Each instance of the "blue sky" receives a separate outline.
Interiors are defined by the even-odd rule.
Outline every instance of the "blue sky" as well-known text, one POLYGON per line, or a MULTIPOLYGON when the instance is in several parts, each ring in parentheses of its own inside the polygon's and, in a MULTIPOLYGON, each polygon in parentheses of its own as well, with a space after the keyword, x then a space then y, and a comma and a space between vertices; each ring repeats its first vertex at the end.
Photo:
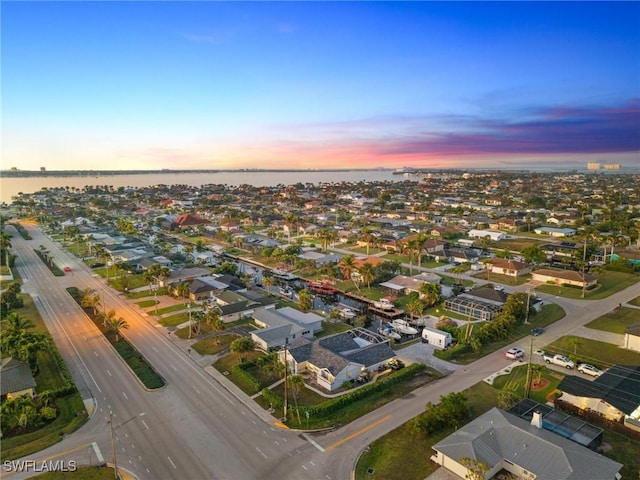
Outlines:
POLYGON ((630 165, 640 162, 640 4, 636 2, 388 2, 10 2, 2 2, 2 168, 93 169, 219 168, 428 167, 481 167, 551 163, 584 164, 588 161, 616 161, 630 165))

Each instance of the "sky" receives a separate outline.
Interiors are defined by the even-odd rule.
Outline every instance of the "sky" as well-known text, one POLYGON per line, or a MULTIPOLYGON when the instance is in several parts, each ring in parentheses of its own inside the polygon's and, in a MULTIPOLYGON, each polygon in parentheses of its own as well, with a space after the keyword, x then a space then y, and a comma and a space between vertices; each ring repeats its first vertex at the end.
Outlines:
POLYGON ((99 170, 286 168, 296 169, 405 167, 428 168, 505 168, 536 165, 584 165, 592 161, 636 166, 640 164, 640 2, 631 2, 254 2, 99 2, 1 2, 2 169, 99 170))

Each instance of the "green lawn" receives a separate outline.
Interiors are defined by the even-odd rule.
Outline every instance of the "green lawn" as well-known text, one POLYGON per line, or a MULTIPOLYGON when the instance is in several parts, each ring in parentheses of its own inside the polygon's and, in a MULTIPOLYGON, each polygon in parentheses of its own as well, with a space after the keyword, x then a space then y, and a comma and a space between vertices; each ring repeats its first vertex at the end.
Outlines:
POLYGON ((188 310, 187 303, 183 303, 185 304, 179 304, 166 307, 158 309, 157 313, 154 311, 148 313, 151 315, 162 315, 166 313, 169 313, 184 310, 188 310))
POLYGON ((624 334, 627 326, 640 322, 640 310, 629 308, 617 308, 610 312, 588 323, 585 326, 593 329, 606 331, 619 334, 624 334))
MULTIPOLYGON (((529 318, 529 325, 522 324, 515 328, 511 335, 507 338, 501 341, 483 345, 478 352, 469 352, 447 360, 454 363, 466 365, 508 345, 516 340, 524 337, 530 335, 530 330, 535 327, 545 327, 564 317, 565 313, 561 307, 555 304, 550 304, 544 306, 541 312, 537 313, 529 318)), ((434 355, 440 358, 440 351, 435 351, 434 355)))
MULTIPOLYGON (((584 298, 593 300, 605 298, 626 288, 640 281, 640 276, 623 272, 607 271, 598 277, 598 287, 586 291, 584 298)), ((582 297, 582 289, 577 287, 566 287, 547 284, 536 287, 539 291, 568 298, 578 299, 582 297)))
MULTIPOLYGON (((431 447, 439 441, 454 432, 454 427, 426 436, 416 431, 409 421, 371 444, 368 451, 364 452, 360 458, 356 467, 355 480, 423 480, 440 467, 429 460, 433 452, 431 447), (374 473, 366 473, 371 468, 374 473)), ((481 382, 463 392, 471 409, 474 418, 495 406, 497 391, 486 383, 481 382)))
POLYGON ((147 308, 152 307, 156 305, 156 300, 154 299, 150 300, 145 300, 135 303, 141 308, 147 308))
POLYGON ((238 338, 238 335, 228 334, 224 334, 211 338, 201 340, 193 344, 192 347, 195 351, 202 355, 214 355, 227 349, 232 341, 238 338))
MULTIPOLYGON (((188 312, 185 312, 177 314, 158 319, 158 323, 166 327, 179 325, 183 323, 188 322, 189 318, 188 312)), ((151 315, 155 315, 155 311, 150 311, 149 314, 151 315)), ((195 324, 193 321, 193 314, 192 317, 192 323, 195 324)))
POLYGON ((526 275, 520 276, 515 278, 507 275, 497 274, 485 269, 473 275, 476 279, 477 278, 481 280, 486 280, 491 282, 514 286, 515 285, 522 285, 528 282, 531 277, 530 275, 526 275))
MULTIPOLYGON (((530 398, 540 403, 547 403, 546 397, 554 391, 565 375, 542 366, 543 369, 540 373, 541 383, 550 382, 538 390, 534 385, 530 392, 530 398)), ((492 386, 499 391, 503 389, 507 385, 511 385, 515 386, 515 391, 523 398, 525 397, 527 369, 527 364, 521 366, 515 367, 510 374, 496 377, 492 386)), ((538 380, 538 374, 532 374, 532 381, 538 380)))
POLYGON ((103 467, 93 466, 91 467, 78 467, 76 471, 72 472, 48 472, 32 477, 39 480, 76 480, 74 479, 83 480, 113 480, 115 475, 114 469, 111 467, 103 467))
POLYGON ((606 368, 616 364, 623 365, 640 365, 640 353, 624 349, 612 344, 582 337, 568 336, 564 336, 544 348, 546 351, 568 355, 574 355, 574 339, 577 339, 578 344, 575 349, 577 357, 579 361, 586 362, 602 368, 606 368))
POLYGON ((332 335, 346 331, 352 329, 353 327, 347 324, 340 321, 334 322, 323 321, 322 324, 323 330, 315 336, 318 338, 332 335))

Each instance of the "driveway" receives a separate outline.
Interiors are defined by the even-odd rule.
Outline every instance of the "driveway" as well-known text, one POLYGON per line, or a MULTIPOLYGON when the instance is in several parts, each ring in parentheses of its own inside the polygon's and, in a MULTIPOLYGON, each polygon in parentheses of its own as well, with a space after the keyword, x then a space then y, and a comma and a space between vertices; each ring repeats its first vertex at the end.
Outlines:
POLYGON ((424 363, 430 366, 445 375, 452 373, 461 366, 440 359, 434 356, 433 353, 435 346, 429 344, 420 342, 397 351, 398 355, 400 358, 409 362, 419 362, 424 363))

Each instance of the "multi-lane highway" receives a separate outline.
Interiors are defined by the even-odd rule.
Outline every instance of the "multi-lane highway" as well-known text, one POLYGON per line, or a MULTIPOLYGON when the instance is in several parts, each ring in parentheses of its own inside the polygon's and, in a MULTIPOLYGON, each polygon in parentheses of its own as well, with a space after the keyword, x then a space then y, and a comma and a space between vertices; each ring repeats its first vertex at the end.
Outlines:
MULTIPOLYGON (((451 375, 419 389, 343 427, 323 435, 309 436, 276 427, 273 420, 247 397, 227 388, 224 381, 210 375, 172 342, 165 332, 120 295, 105 286, 104 280, 95 277, 90 270, 51 241, 32 225, 27 227, 34 240, 26 241, 16 234, 11 241, 19 257, 17 267, 24 280, 23 290, 33 296, 40 311, 74 376, 84 399, 95 401, 95 411, 85 426, 58 444, 28 458, 32 459, 55 458, 75 459, 79 464, 87 464, 91 458, 85 446, 95 441, 108 462, 112 459, 111 435, 108 420, 110 410, 114 415, 113 423, 118 466, 125 468, 142 479, 312 479, 339 480, 349 478, 356 458, 369 443, 423 411, 427 401, 437 402, 441 395, 469 387, 509 363, 499 351, 457 371, 451 375), (153 392, 145 390, 87 317, 65 291, 67 286, 90 287, 101 293, 107 309, 114 309, 127 320, 130 326, 125 335, 167 381, 167 387, 153 392), (34 252, 41 244, 52 252, 60 264, 72 266, 72 272, 62 277, 54 277, 34 252)), ((640 283, 600 301, 571 300, 541 296, 564 306, 568 316, 546 329, 543 341, 548 343, 640 294, 640 283)), ((513 344, 528 351, 528 338, 513 344)), ((26 478, 28 474, 13 474, 10 478, 26 478)))

